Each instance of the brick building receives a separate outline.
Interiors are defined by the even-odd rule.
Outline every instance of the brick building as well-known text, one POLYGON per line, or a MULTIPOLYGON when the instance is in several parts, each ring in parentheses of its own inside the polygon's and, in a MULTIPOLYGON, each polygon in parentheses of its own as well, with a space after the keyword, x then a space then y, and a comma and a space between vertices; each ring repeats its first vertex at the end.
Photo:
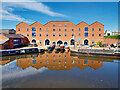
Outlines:
POLYGON ((22 45, 26 45, 30 43, 29 42, 28 38, 20 34, 12 34, 0 33, 0 38, 1 36, 0 43, 0 49, 7 49, 18 48, 22 46, 22 45))
POLYGON ((27 37, 30 41, 30 43, 35 43, 39 45, 49 45, 54 43, 55 44, 61 44, 74 45, 74 41, 75 39, 75 44, 78 45, 82 44, 83 45, 90 45, 96 43, 100 41, 103 41, 104 37, 104 25, 96 21, 96 22, 90 25, 86 24, 88 23, 83 22, 83 21, 76 25, 69 21, 51 21, 49 22, 44 25, 40 24, 42 23, 37 22, 33 23, 34 24, 29 25, 26 23, 22 22, 17 25, 16 26, 16 33, 18 34, 22 34, 27 37))

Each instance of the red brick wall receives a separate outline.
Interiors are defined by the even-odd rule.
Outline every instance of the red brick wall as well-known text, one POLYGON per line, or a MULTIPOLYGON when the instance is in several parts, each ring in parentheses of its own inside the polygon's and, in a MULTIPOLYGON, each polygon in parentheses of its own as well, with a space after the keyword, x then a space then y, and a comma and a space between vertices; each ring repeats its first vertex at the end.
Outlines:
POLYGON ((104 38, 103 41, 104 44, 110 43, 108 44, 113 44, 119 41, 120 41, 120 39, 116 39, 108 38, 104 38))

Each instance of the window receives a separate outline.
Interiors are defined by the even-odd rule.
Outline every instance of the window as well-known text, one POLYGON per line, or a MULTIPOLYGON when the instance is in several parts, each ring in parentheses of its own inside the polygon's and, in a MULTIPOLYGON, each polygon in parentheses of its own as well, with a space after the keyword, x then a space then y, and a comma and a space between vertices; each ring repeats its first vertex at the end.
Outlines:
POLYGON ((72 35, 73 36, 74 36, 73 32, 72 35))
POLYGON ((87 37, 88 37, 88 33, 85 33, 84 36, 87 37))
POLYGON ((27 31, 29 31, 29 28, 27 28, 27 31))
POLYGON ((42 30, 40 27, 40 32, 42 30))
POLYGON ((42 58, 42 56, 39 57, 42 58))
POLYGON ((48 59, 48 54, 47 57, 48 59))
POLYGON ((80 32, 80 27, 79 30, 80 32))
POLYGON ((79 35, 80 37, 80 32, 79 35))
POLYGON ((48 31, 48 28, 46 28, 46 31, 48 31))
POLYGON ((33 60, 33 64, 36 64, 36 60, 33 60))
POLYGON ((66 36, 67 36, 66 32, 65 35, 66 36))
POLYGON ((40 35, 41 37, 41 32, 40 35))
POLYGON ((29 60, 28 59, 28 64, 30 64, 29 60))
POLYGON ((68 24, 65 24, 65 28, 67 25, 68 24))
POLYGON ((26 35, 29 36, 29 34, 26 35))
POLYGON ((41 39, 40 41, 40 45, 42 43, 41 39))
POLYGON ((52 62, 55 64, 55 61, 52 62))
POLYGON ((55 55, 52 57, 55 58, 55 55))
POLYGON ((53 28, 55 25, 56 24, 53 24, 53 28))
POLYGON ((72 31, 74 31, 74 28, 72 28, 72 31))
POLYGON ((61 55, 59 55, 59 58, 61 58, 61 55))
POLYGON ((67 28, 65 28, 65 31, 67 31, 67 28))
POLYGON ((85 27, 85 31, 88 31, 88 27, 85 27))
POLYGON ((92 41, 92 45, 94 42, 95 41, 92 41))
POLYGON ((95 61, 92 61, 92 65, 94 62, 95 61))
POLYGON ((94 36, 94 34, 91 35, 94 36))
POLYGON ((61 34, 58 35, 61 36, 61 34))
POLYGON ((32 27, 32 31, 36 31, 35 27, 32 27))
POLYGON ((80 64, 80 61, 77 62, 80 64))
POLYGON ((48 36, 48 34, 45 35, 48 36))
POLYGON ((101 28, 99 28, 99 31, 101 31, 101 28))
POLYGON ((88 60, 84 60, 84 64, 87 64, 88 62, 88 60))
POLYGON ((55 34, 52 35, 55 36, 55 34))
POLYGON ((61 64, 61 61, 59 61, 59 64, 61 64))
POLYGON ((72 60, 72 64, 76 63, 74 62, 76 61, 72 60))
POLYGON ((65 59, 65 63, 66 65, 66 61, 65 59))
POLYGON ((80 40, 79 43, 80 45, 80 40))
POLYGON ((18 28, 18 31, 20 31, 20 28, 18 28))
POLYGON ((42 61, 39 62, 42 63, 42 61))
POLYGON ((101 34, 98 35, 101 36, 101 34))
POLYGON ((61 31, 61 28, 59 28, 59 31, 61 31))
POLYGON ((53 28, 53 31, 55 31, 55 28, 53 28))
POLYGON ((66 54, 65 57, 66 59, 66 54))
POLYGON ((48 64, 49 64, 48 60, 47 63, 48 64))
POLYGON ((36 33, 34 31, 32 34, 32 37, 36 37, 36 33))
POLYGON ((92 31, 94 31, 94 28, 92 28, 92 31))

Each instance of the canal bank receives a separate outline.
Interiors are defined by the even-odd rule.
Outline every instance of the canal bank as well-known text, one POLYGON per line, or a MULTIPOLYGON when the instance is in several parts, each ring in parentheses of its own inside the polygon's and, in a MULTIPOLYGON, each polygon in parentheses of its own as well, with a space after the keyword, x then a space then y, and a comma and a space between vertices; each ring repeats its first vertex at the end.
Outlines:
POLYGON ((87 55, 92 56, 97 56, 110 57, 118 57, 119 59, 120 55, 119 50, 115 49, 117 50, 111 49, 103 49, 93 48, 95 49, 89 48, 83 48, 79 49, 73 49, 69 52, 71 52, 71 55, 80 55, 89 56, 87 55), (118 52, 117 53, 117 51, 118 51, 118 52))

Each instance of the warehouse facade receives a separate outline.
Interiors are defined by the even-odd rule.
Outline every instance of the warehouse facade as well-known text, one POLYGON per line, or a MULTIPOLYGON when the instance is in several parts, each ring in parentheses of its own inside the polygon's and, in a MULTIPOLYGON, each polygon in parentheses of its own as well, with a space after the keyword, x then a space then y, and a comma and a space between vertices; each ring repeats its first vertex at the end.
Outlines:
POLYGON ((60 44, 75 45, 73 44, 80 45, 90 45, 96 43, 100 41, 103 41, 104 37, 104 25, 96 21, 96 22, 90 25, 86 24, 88 23, 83 22, 83 21, 76 25, 69 21, 51 21, 49 22, 44 25, 38 22, 32 23, 34 24, 28 25, 27 23, 23 22, 22 22, 17 25, 16 26, 16 34, 21 34, 29 38, 30 43, 35 43, 39 45, 45 45, 60 44))

